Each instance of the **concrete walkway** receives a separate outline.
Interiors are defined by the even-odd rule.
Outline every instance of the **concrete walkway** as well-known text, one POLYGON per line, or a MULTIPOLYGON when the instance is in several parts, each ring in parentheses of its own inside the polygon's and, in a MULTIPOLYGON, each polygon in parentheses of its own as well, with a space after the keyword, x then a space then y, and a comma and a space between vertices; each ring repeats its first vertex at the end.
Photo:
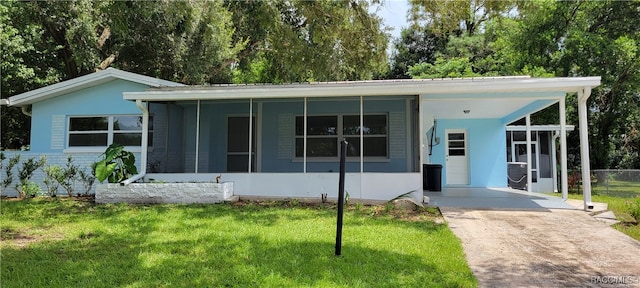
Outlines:
POLYGON ((519 210, 484 207, 480 209, 442 206, 440 208, 451 229, 462 242, 468 263, 479 282, 479 287, 640 287, 640 242, 635 240, 588 215, 588 213, 580 210, 544 208, 519 210))

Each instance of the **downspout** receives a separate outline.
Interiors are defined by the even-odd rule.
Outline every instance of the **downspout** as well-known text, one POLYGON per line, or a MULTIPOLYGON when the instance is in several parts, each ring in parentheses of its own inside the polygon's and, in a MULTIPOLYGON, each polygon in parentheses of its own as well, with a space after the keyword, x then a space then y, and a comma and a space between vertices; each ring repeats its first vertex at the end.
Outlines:
POLYGON ((583 90, 578 91, 578 104, 580 136, 581 163, 582 173, 582 181, 584 204, 584 210, 588 210, 593 209, 593 204, 591 201, 591 187, 590 168, 589 151, 588 132, 587 109, 587 101, 591 94, 591 87, 584 87, 583 90))
POLYGON ((32 113, 28 111, 27 110, 27 106, 22 106, 21 108, 21 112, 25 115, 31 117, 32 115, 32 113))
POLYGON ((141 110, 143 114, 142 123, 142 130, 141 151, 141 155, 140 159, 141 167, 139 173, 119 183, 123 186, 130 184, 142 178, 146 175, 147 161, 148 140, 149 112, 147 108, 143 105, 142 100, 138 99, 137 98, 136 103, 137 107, 141 110))

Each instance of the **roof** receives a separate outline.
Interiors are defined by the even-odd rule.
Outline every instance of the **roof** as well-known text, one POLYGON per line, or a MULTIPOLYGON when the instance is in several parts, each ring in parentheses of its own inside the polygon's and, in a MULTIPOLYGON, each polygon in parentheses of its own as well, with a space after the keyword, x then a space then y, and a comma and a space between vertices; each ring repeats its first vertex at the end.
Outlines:
POLYGON ((514 76, 510 77, 435 79, 383 80, 305 83, 276 85, 227 85, 205 86, 165 87, 157 89, 152 89, 142 92, 124 92, 124 99, 131 100, 167 101, 182 100, 254 99, 267 98, 329 97, 356 96, 424 95, 447 94, 466 94, 514 92, 561 92, 565 93, 576 92, 587 87, 591 88, 600 85, 600 77, 535 78, 514 76))
POLYGON ((119 79, 146 85, 153 87, 173 87, 184 86, 184 84, 174 82, 124 71, 113 68, 107 68, 107 69, 68 80, 47 86, 10 97, 7 102, 1 104, 13 106, 24 106, 65 94, 95 86, 119 79))

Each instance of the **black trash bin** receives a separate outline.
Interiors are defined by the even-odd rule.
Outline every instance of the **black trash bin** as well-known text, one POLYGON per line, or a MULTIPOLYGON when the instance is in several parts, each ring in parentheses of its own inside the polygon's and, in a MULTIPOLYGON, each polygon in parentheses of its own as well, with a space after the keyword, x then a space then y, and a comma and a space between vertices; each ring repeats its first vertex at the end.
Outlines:
POLYGON ((442 165, 438 164, 423 164, 423 189, 430 191, 441 191, 442 189, 442 165))

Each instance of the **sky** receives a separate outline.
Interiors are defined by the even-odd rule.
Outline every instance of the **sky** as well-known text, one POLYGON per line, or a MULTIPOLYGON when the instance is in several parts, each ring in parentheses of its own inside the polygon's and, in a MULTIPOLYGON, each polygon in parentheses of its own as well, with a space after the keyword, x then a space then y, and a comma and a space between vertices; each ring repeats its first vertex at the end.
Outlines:
POLYGON ((409 6, 408 0, 386 0, 380 5, 380 9, 376 12, 380 16, 385 20, 385 24, 394 29, 390 32, 393 38, 398 38, 400 35, 401 29, 408 26, 406 18, 407 13, 409 6))

